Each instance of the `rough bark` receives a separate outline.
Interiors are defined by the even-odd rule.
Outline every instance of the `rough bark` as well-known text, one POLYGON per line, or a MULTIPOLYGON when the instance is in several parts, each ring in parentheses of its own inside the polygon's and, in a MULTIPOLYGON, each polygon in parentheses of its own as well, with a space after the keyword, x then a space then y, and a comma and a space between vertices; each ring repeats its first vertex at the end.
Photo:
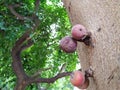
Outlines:
POLYGON ((92 37, 94 45, 94 48, 93 48, 82 43, 78 42, 78 49, 77 49, 79 56, 82 68, 84 70, 90 67, 94 70, 94 74, 93 78, 90 79, 90 85, 87 90, 120 90, 120 41, 120 0, 63 0, 63 2, 68 13, 71 21, 72 25, 79 24, 77 23, 84 25, 87 29, 89 31, 92 33, 92 37))

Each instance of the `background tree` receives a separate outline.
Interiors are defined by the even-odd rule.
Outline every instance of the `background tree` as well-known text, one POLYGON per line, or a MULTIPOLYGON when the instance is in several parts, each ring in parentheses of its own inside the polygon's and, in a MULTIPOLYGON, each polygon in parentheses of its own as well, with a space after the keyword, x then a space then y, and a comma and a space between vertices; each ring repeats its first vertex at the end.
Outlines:
MULTIPOLYGON (((41 77, 45 80, 44 78, 50 78, 55 76, 58 75, 58 76, 63 77, 69 74, 70 73, 66 74, 66 72, 69 72, 75 69, 77 61, 76 53, 72 54, 69 55, 63 52, 59 49, 59 41, 63 36, 68 35, 69 35, 71 26, 70 25, 65 9, 63 7, 62 3, 58 0, 41 0, 39 3, 39 0, 33 1, 35 0, 25 0, 21 2, 20 0, 2 0, 0 3, 0 47, 1 45, 0 52, 0 88, 3 90, 8 90, 6 89, 12 90, 17 84, 16 89, 20 87, 19 85, 23 85, 23 88, 25 87, 24 84, 26 84, 27 83, 23 81, 26 79, 34 77, 35 78, 41 77), (13 63, 13 66, 14 72, 13 74, 11 63, 13 63), (16 79, 21 80, 17 83, 16 84, 16 79), (20 67, 23 65, 23 68, 20 67), (12 56, 11 58, 11 54, 12 52, 12 56), (17 75, 17 79, 16 77, 15 75, 17 75)), ((31 84, 26 87, 26 90, 36 90, 41 88, 42 87, 51 90, 63 90, 63 88, 66 90, 71 88, 71 90, 73 90, 69 82, 66 81, 70 78, 65 78, 61 80, 57 81, 56 80, 58 80, 53 78, 53 79, 48 80, 48 84, 36 83, 31 84), (64 85, 63 86, 60 82, 62 81, 64 85), (54 82, 55 81, 56 81, 54 84, 49 84, 54 82)))
POLYGON ((65 6, 70 18, 72 25, 78 24, 79 23, 85 26, 89 32, 90 31, 92 34, 92 38, 94 46, 94 48, 78 42, 78 52, 81 64, 83 71, 90 67, 94 70, 94 74, 92 79, 90 81, 90 85, 88 89, 86 90, 120 90, 120 44, 119 40, 120 40, 120 16, 120 0, 103 0, 105 1, 99 0, 63 0, 65 6))

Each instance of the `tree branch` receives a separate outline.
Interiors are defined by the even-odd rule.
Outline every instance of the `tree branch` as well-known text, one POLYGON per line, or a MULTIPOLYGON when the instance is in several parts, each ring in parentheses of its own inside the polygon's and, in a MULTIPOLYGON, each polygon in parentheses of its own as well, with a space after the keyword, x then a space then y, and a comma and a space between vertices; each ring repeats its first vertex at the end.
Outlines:
POLYGON ((67 76, 68 76, 73 72, 62 72, 64 73, 60 73, 55 76, 51 78, 35 78, 31 77, 28 82, 31 83, 53 83, 60 78, 67 76))
POLYGON ((8 5, 9 10, 10 8, 11 13, 17 17, 17 19, 23 20, 27 17, 25 17, 16 12, 14 8, 19 7, 21 5, 19 4, 15 4, 13 5, 8 5))
POLYGON ((37 13, 39 9, 40 0, 36 0, 35 3, 35 10, 34 8, 35 12, 36 13, 37 13))
POLYGON ((22 64, 20 55, 23 47, 22 46, 25 40, 27 40, 28 36, 29 38, 30 31, 29 33, 28 31, 24 33, 19 39, 20 40, 17 40, 13 48, 12 49, 12 60, 13 58, 12 66, 15 73, 18 78, 18 79, 23 78, 27 76, 24 71, 22 64))
MULTIPOLYGON (((30 20, 33 20, 34 24, 33 23, 32 29, 26 31, 16 42, 12 49, 12 54, 11 52, 13 61, 12 63, 12 67, 17 77, 17 83, 15 89, 16 90, 23 90, 26 86, 27 84, 28 86, 28 82, 29 78, 25 72, 22 64, 20 55, 22 51, 23 50, 31 46, 33 43, 30 37, 30 33, 33 31, 35 31, 35 30, 39 25, 40 22, 37 16, 35 16, 37 15, 33 13, 34 17, 30 20), (26 41, 28 43, 23 43, 26 41)), ((14 8, 21 6, 18 4, 14 4, 16 5, 9 5, 8 7, 13 15, 15 15, 18 19, 23 20, 25 19, 25 17, 17 13, 14 8)))

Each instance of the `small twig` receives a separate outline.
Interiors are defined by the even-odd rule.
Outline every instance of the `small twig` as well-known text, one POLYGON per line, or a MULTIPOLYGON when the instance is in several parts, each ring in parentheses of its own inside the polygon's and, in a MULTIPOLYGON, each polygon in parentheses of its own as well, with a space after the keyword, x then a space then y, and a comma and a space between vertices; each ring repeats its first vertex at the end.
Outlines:
POLYGON ((59 72, 60 73, 65 69, 66 65, 66 63, 64 63, 61 68, 59 72))

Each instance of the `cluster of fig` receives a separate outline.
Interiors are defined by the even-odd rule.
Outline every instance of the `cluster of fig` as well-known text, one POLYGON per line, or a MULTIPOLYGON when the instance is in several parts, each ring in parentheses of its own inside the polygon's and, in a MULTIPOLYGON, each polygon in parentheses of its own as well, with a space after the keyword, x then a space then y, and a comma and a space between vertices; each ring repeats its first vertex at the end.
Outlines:
POLYGON ((79 88, 80 89, 84 89, 88 88, 89 84, 89 82, 88 75, 87 75, 82 72, 78 70, 77 70, 73 72, 70 77, 70 81, 72 85, 79 88))
MULTIPOLYGON (((64 52, 68 53, 72 53, 76 51, 77 45, 77 41, 82 42, 86 45, 90 46, 91 44, 92 46, 91 39, 91 33, 87 31, 85 27, 83 25, 77 24, 78 25, 74 25, 71 30, 71 35, 73 36, 65 36, 65 37, 61 39, 60 43, 60 47, 64 52)), ((70 81, 72 84, 73 85, 81 89, 86 89, 89 85, 89 81, 88 77, 92 76, 92 74, 88 73, 88 71, 85 72, 85 74, 82 72, 78 70, 76 71, 74 71, 71 75, 70 81)))
POLYGON ((72 53, 76 51, 77 45, 77 41, 83 42, 87 45, 89 45, 90 41, 90 34, 83 25, 77 24, 78 25, 74 25, 72 28, 71 33, 72 36, 65 36, 65 37, 61 39, 60 43, 60 47, 64 52, 68 53, 72 53))

